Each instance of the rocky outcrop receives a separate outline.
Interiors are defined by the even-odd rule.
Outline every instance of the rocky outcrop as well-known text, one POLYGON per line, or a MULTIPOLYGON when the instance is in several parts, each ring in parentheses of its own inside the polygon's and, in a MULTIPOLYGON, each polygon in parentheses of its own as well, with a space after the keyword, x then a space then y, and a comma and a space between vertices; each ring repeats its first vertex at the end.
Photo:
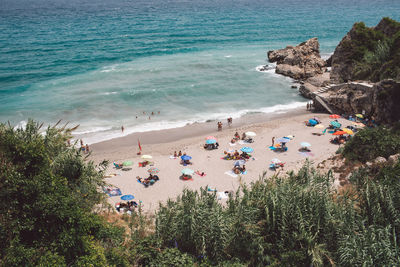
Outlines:
POLYGON ((326 68, 325 69, 326 62, 320 57, 319 48, 319 43, 317 38, 312 38, 307 41, 302 43, 295 47, 291 46, 287 46, 286 48, 278 50, 268 51, 268 58, 270 62, 277 62, 277 64, 275 72, 298 80, 304 80, 315 75, 324 73, 326 68))
MULTIPOLYGON (((318 97, 332 109, 335 113, 342 114, 355 114, 365 112, 366 115, 381 123, 392 123, 400 120, 400 105, 398 104, 400 101, 400 82, 392 80, 385 80, 375 84, 354 82, 335 85, 331 86, 328 91, 318 94, 318 97)), ((319 102, 314 100, 316 96, 314 93, 313 97, 315 110, 320 111, 325 111, 325 109, 319 102)))
POLYGON ((312 99, 312 95, 316 92, 322 87, 324 87, 330 84, 330 76, 329 72, 325 72, 325 73, 314 76, 309 78, 300 86, 299 90, 300 94, 306 98, 312 99))
POLYGON ((352 28, 343 38, 336 48, 331 58, 329 59, 331 67, 331 83, 341 83, 360 79, 364 80, 377 81, 388 78, 399 79, 400 73, 398 68, 400 57, 396 57, 400 48, 398 41, 394 36, 400 32, 400 23, 388 18, 383 18, 376 27, 366 27, 364 23, 355 23, 352 28), (381 55, 374 60, 368 60, 364 58, 367 53, 370 55, 379 54, 381 55), (384 56, 383 49, 379 50, 379 48, 388 45, 388 55, 384 56))
POLYGON ((351 40, 355 38, 356 32, 356 25, 354 25, 350 31, 346 34, 336 48, 333 54, 330 59, 331 71, 331 83, 339 83, 346 82, 353 79, 352 78, 354 70, 354 65, 352 59, 353 51, 349 49, 349 44, 351 40))

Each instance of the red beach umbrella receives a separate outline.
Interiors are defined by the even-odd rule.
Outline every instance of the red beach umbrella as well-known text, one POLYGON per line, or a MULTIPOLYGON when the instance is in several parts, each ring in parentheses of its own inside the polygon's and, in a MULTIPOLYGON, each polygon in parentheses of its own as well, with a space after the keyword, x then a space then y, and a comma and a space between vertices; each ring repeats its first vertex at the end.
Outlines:
POLYGON ((329 116, 330 118, 335 119, 341 118, 340 117, 340 115, 334 114, 333 114, 329 116))
POLYGON ((337 131, 332 134, 334 135, 343 135, 348 133, 344 131, 343 131, 337 131))

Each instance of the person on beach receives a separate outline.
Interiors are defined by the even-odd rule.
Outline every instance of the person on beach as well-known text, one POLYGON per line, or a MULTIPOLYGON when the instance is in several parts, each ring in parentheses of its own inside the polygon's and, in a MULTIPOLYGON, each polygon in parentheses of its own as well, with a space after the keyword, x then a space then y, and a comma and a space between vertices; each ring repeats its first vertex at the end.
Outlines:
POLYGON ((272 137, 272 145, 270 146, 274 146, 275 137, 272 137))
POLYGON ((154 115, 154 112, 151 112, 151 115, 154 115))
POLYGON ((124 132, 124 126, 121 126, 121 130, 123 134, 124 132))
POLYGON ((230 127, 232 123, 232 118, 231 117, 227 119, 228 126, 230 127))
POLYGON ((246 139, 246 135, 247 134, 243 133, 241 139, 241 140, 245 140, 246 139))
POLYGON ((175 159, 176 158, 178 157, 178 156, 176 151, 175 150, 173 155, 175 159))
POLYGON ((180 150, 178 154, 179 157, 182 156, 182 152, 180 150))
POLYGON ((237 131, 234 136, 234 137, 235 140, 239 140, 240 138, 240 136, 237 131))
POLYGON ((83 140, 81 138, 80 141, 81 147, 84 146, 83 140))
POLYGON ((307 106, 307 110, 309 110, 309 103, 307 101, 307 105, 305 106, 307 106))
POLYGON ((160 111, 158 111, 158 114, 160 114, 160 111))
POLYGON ((149 115, 148 119, 151 120, 151 117, 149 115))
POLYGON ((219 122, 217 123, 218 131, 220 131, 222 130, 222 122, 219 122))
POLYGON ((86 153, 89 153, 89 145, 87 143, 85 149, 86 147, 86 153))

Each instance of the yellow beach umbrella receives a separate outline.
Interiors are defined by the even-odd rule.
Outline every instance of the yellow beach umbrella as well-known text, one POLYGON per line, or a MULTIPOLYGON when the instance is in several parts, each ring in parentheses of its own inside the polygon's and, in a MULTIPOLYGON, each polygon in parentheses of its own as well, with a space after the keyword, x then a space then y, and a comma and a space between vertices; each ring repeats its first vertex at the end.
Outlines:
POLYGON ((321 124, 316 124, 318 125, 314 126, 314 128, 322 128, 320 129, 325 128, 325 126, 321 124))
POLYGON ((355 116, 362 119, 363 118, 365 117, 361 114, 355 114, 355 116))
POLYGON ((350 135, 353 135, 354 133, 351 129, 345 128, 344 127, 343 131, 350 135))
POLYGON ((141 158, 144 159, 152 159, 152 156, 150 155, 142 155, 141 158))

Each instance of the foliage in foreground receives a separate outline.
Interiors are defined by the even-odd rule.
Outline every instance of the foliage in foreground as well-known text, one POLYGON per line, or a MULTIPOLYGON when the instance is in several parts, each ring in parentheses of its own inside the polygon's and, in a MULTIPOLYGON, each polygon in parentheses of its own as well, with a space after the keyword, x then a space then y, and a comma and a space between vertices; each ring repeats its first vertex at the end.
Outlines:
POLYGON ((360 131, 349 141, 346 144, 343 151, 343 155, 349 160, 355 161, 359 161, 364 163, 368 161, 373 160, 379 156, 387 158, 392 155, 400 153, 400 125, 399 123, 394 126, 395 127, 389 128, 382 126, 374 128, 365 128, 360 131))
POLYGON ((100 217, 92 212, 95 205, 102 201, 103 195, 98 192, 98 187, 103 185, 103 172, 105 165, 97 166, 85 161, 82 155, 75 149, 65 144, 70 135, 70 130, 64 128, 48 127, 44 135, 40 131, 41 126, 30 120, 25 129, 14 129, 10 126, 0 124, 0 239, 2 245, 0 251, 0 265, 5 266, 89 266, 105 266, 109 265, 107 257, 113 255, 111 248, 119 246, 124 242, 123 230, 107 223, 100 217))

